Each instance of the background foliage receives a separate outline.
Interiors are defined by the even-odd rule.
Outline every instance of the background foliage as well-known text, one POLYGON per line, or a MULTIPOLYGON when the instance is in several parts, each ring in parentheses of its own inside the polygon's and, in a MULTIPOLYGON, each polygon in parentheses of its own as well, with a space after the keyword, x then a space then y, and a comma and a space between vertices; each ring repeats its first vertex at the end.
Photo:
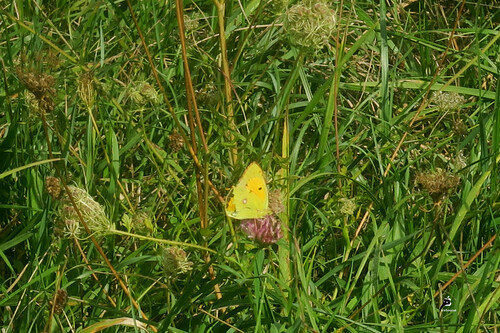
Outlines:
POLYGON ((1 102, 0 153, 1 208, 0 213, 0 323, 3 332, 113 332, 160 331, 183 332, 496 332, 500 328, 499 227, 500 92, 498 84, 500 2, 432 1, 381 2, 343 1, 205 1, 71 2, 0 1, 1 102), (270 189, 279 190, 285 211, 280 216, 284 237, 272 246, 259 245, 246 237, 224 214, 224 197, 249 163, 257 160, 266 172, 270 189), (446 297, 452 304, 439 311, 446 297))

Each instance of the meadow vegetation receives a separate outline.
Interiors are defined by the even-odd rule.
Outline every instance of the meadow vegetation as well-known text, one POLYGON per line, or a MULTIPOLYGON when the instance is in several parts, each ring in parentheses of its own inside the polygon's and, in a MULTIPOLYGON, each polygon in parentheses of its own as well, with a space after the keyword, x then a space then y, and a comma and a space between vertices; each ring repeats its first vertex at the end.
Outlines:
POLYGON ((159 1, 32 1, 0 0, 0 198, 0 332, 498 332, 500 328, 500 198, 500 67, 500 1, 325 1, 321 0, 159 1), (260 227, 229 218, 225 213, 226 198, 246 168, 253 161, 260 163, 267 179, 273 216, 266 221, 275 228, 259 243, 260 227))

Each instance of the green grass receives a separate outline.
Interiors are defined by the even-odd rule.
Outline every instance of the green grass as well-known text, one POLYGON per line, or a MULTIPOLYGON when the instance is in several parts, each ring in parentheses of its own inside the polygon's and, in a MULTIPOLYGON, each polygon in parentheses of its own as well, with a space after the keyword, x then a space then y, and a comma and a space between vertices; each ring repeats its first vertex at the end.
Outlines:
POLYGON ((0 2, 0 105, 0 207, 0 328, 5 332, 497 332, 500 328, 500 240, 496 237, 500 224, 500 89, 498 83, 500 1, 408 1, 398 4, 355 2, 302 3, 300 8, 283 1, 183 1, 96 2, 70 2, 54 0, 40 3, 24 1, 0 2), (280 191, 285 212, 279 215, 284 237, 274 245, 262 246, 248 238, 224 212, 224 199, 252 160, 262 165, 271 189, 280 191), (308 19, 329 24, 311 28, 308 19), (452 305, 439 309, 445 297, 449 297, 452 305))

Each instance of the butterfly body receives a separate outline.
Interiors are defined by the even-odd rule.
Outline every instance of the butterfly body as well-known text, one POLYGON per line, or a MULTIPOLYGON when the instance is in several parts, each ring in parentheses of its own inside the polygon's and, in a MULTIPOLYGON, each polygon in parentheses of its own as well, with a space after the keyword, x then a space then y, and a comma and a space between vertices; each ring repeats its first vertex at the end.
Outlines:
POLYGON ((228 216, 239 220, 261 218, 271 213, 268 207, 268 191, 266 182, 263 171, 259 165, 255 162, 253 162, 246 169, 236 185, 232 189, 232 191, 228 198, 225 209, 228 216))

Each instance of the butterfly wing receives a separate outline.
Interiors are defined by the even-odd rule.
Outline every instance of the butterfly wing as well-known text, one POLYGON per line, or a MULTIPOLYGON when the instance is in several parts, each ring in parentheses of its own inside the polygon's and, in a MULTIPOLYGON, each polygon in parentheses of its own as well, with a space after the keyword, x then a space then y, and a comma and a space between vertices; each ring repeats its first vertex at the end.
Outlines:
POLYGON ((252 162, 247 168, 238 182, 233 188, 226 206, 226 214, 231 217, 237 219, 245 219, 260 218, 269 214, 268 201, 268 190, 262 169, 256 162, 252 162))

